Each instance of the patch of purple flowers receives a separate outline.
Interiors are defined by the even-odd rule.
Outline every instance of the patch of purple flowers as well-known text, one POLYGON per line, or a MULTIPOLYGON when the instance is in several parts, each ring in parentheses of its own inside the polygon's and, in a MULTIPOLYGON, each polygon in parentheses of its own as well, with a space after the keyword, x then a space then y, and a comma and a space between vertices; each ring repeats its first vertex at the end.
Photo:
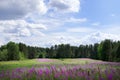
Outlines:
POLYGON ((120 68, 117 66, 120 66, 120 64, 116 63, 118 64, 113 64, 109 63, 111 64, 101 63, 89 63, 91 64, 79 65, 68 64, 64 65, 49 65, 49 66, 47 65, 43 67, 39 68, 35 67, 35 66, 31 68, 18 68, 11 71, 8 71, 4 72, 4 71, 0 73, 0 80, 120 80, 120 75, 119 77, 120 72, 120 68), (116 68, 117 67, 119 68, 116 68))
POLYGON ((36 59, 40 62, 53 62, 54 60, 49 59, 45 58, 43 59, 36 59))

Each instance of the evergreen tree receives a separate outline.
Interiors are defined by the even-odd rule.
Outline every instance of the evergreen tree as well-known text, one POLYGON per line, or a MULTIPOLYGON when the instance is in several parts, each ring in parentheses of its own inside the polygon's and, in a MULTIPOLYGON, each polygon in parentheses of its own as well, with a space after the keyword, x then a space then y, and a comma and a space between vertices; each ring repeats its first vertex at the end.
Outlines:
POLYGON ((9 42, 7 45, 8 55, 8 60, 19 60, 20 58, 19 52, 19 48, 17 44, 13 42, 9 42))
POLYGON ((98 48, 99 54, 98 53, 99 58, 105 61, 111 60, 112 58, 111 54, 112 48, 111 40, 106 40, 104 41, 100 44, 98 48))
POLYGON ((26 59, 27 57, 28 59, 28 50, 26 45, 22 43, 19 43, 19 52, 20 50, 21 54, 22 52, 26 59))
POLYGON ((119 42, 118 47, 116 51, 116 60, 119 61, 120 61, 120 44, 119 42))
POLYGON ((36 55, 37 57, 37 52, 35 48, 36 47, 32 47, 28 46, 28 58, 30 59, 37 58, 36 55))
POLYGON ((97 43, 95 43, 93 49, 94 47, 94 50, 91 56, 93 59, 98 59, 98 48, 99 44, 97 43))

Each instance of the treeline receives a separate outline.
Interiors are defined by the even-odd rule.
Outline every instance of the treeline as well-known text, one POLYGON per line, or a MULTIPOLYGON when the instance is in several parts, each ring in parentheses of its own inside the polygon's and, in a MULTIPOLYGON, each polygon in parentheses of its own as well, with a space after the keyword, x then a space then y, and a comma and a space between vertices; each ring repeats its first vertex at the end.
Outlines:
POLYGON ((0 61, 3 61, 16 60, 29 59, 40 58, 38 57, 42 55, 43 58, 46 53, 46 49, 45 48, 37 47, 27 46, 26 44, 20 43, 10 42, 8 43, 7 44, 0 47, 0 61))
POLYGON ((75 46, 71 46, 68 44, 64 44, 52 46, 50 48, 46 48, 36 47, 28 46, 22 43, 18 43, 10 42, 7 44, 0 47, 0 61, 17 60, 25 59, 42 58, 89 58, 101 60, 106 61, 120 61, 120 41, 105 40, 103 41, 99 44, 97 43, 93 45, 80 45, 79 47, 75 46))
POLYGON ((52 46, 51 48, 47 48, 46 50, 47 54, 46 57, 49 58, 88 58, 100 60, 107 61, 120 61, 120 41, 115 42, 114 40, 114 42, 111 40, 105 39, 107 40, 102 41, 100 44, 96 43, 93 45, 80 45, 79 47, 73 46, 68 45, 70 44, 64 44, 52 46))

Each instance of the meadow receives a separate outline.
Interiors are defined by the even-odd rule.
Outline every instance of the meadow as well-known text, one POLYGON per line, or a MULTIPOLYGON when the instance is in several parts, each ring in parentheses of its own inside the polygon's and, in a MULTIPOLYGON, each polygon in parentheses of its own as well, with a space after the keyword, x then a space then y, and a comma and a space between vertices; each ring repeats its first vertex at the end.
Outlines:
POLYGON ((120 75, 119 77, 120 71, 120 63, 118 62, 106 62, 98 60, 89 59, 85 58, 79 59, 80 58, 76 59, 34 59, 30 60, 12 61, 4 61, 0 62, 0 80, 120 80, 120 75))

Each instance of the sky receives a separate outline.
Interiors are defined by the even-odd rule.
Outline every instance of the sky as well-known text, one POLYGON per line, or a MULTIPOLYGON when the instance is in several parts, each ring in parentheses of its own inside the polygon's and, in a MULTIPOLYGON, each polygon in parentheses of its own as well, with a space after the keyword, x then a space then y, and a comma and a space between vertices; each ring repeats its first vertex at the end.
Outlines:
POLYGON ((18 43, 20 42, 33 46, 45 47, 49 47, 56 44, 70 44, 75 46, 79 46, 81 44, 92 44, 98 42, 99 42, 105 39, 120 40, 120 8, 120 4, 119 6, 120 0, 0 0, 0 45, 3 45, 9 42, 9 41, 13 41, 18 43))

